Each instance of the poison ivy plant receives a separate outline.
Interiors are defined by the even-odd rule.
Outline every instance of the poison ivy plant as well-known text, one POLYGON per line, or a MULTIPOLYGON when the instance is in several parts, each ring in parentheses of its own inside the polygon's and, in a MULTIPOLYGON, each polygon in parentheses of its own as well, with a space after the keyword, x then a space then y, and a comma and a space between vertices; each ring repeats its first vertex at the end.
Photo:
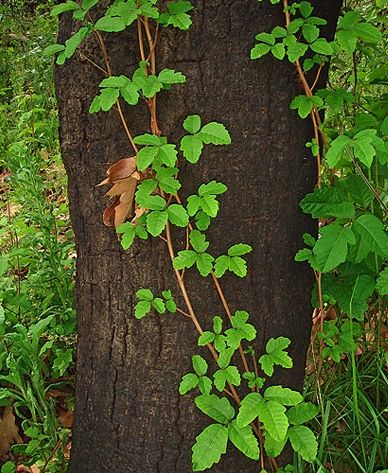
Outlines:
MULTIPOLYGON (((47 54, 56 54, 58 65, 70 58, 93 31, 106 58, 103 32, 118 32, 137 25, 139 56, 131 76, 114 76, 106 59, 106 76, 99 83, 100 92, 90 104, 90 113, 117 111, 134 155, 118 161, 109 168, 104 184, 114 184, 108 193, 111 203, 104 213, 104 222, 115 227, 124 250, 130 249, 136 241, 154 237, 165 243, 179 290, 186 305, 185 310, 177 306, 170 290, 157 297, 148 288, 138 289, 134 315, 139 320, 154 311, 158 314, 176 312, 192 321, 199 335, 198 346, 208 348, 214 360, 214 372, 209 374, 209 364, 200 354, 192 357, 193 372, 183 376, 179 389, 181 395, 199 389, 195 402, 197 408, 213 422, 199 434, 193 447, 193 471, 203 471, 218 462, 230 443, 252 460, 279 456, 287 443, 307 462, 315 461, 318 444, 312 431, 304 424, 316 416, 317 410, 313 404, 304 402, 300 393, 281 386, 270 386, 263 391, 266 380, 272 377, 276 367, 292 368, 292 360, 287 351, 291 341, 284 337, 272 338, 267 342, 264 353, 257 358, 252 348, 244 349, 243 344, 256 341, 256 329, 249 322, 249 313, 243 310, 231 312, 219 281, 227 271, 240 278, 248 274, 247 256, 254 249, 246 243, 236 243, 223 254, 215 257, 205 233, 217 213, 228 186, 216 180, 200 184, 197 193, 182 199, 178 193, 181 188, 179 173, 181 163, 197 164, 209 145, 223 146, 231 144, 231 136, 222 123, 214 122, 203 124, 199 114, 190 115, 183 121, 184 136, 175 144, 161 133, 156 113, 158 94, 183 84, 187 80, 181 72, 169 69, 156 70, 156 50, 159 28, 169 26, 183 30, 191 27, 191 1, 179 0, 159 3, 155 0, 117 0, 93 23, 87 14, 98 2, 86 1, 79 4, 69 1, 55 7, 54 13, 71 12, 74 19, 83 22, 79 30, 62 45, 54 45, 47 49, 47 54), (215 315, 211 330, 204 330, 191 302, 185 276, 195 270, 214 285, 223 302, 227 320, 215 315), (140 135, 132 137, 121 108, 121 99, 132 107, 144 100, 150 112, 150 128, 140 135), (252 390, 242 398, 237 390, 242 387, 252 390), (171 228, 177 236, 180 247, 176 251, 171 228), (252 369, 246 359, 249 353, 254 360, 252 369)), ((345 353, 354 352, 357 327, 353 319, 362 322, 369 300, 387 292, 386 264, 388 253, 388 237, 386 231, 387 192, 384 188, 388 155, 384 139, 387 131, 383 96, 371 107, 364 103, 357 82, 356 60, 352 87, 339 87, 334 90, 314 90, 322 69, 329 60, 344 54, 371 53, 382 37, 379 29, 354 12, 344 12, 333 42, 322 36, 321 30, 327 21, 314 15, 313 6, 307 1, 293 3, 283 0, 286 21, 269 32, 259 32, 250 56, 254 61, 270 53, 274 58, 295 63, 304 92, 293 99, 290 106, 302 118, 312 117, 315 135, 307 145, 319 165, 318 187, 301 201, 301 209, 321 221, 318 239, 306 234, 304 240, 307 247, 298 252, 296 259, 311 264, 317 279, 315 298, 322 314, 326 303, 335 304, 349 319, 349 324, 330 328, 319 336, 327 349, 323 355, 337 360, 345 353), (332 130, 327 122, 322 123, 322 112, 347 115, 342 130, 332 130), (326 168, 333 169, 325 176, 321 170, 326 168), (316 80, 309 83, 311 73, 316 80)), ((281 0, 270 0, 273 5, 281 0)))

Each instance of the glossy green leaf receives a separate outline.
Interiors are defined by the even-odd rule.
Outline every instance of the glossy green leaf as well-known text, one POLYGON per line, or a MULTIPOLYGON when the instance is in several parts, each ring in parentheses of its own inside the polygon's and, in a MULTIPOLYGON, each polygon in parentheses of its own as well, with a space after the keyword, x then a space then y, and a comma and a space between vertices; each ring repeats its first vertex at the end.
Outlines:
POLYGON ((229 438, 236 448, 241 451, 244 455, 253 460, 258 460, 260 454, 257 437, 254 434, 251 426, 240 427, 234 419, 228 426, 228 432, 229 438))
POLYGON ((220 424, 212 424, 205 429, 201 434, 196 437, 196 442, 192 449, 193 453, 192 458, 192 465, 193 471, 202 471, 209 468, 214 464, 219 462, 222 454, 226 453, 226 449, 228 440, 228 428, 220 424))

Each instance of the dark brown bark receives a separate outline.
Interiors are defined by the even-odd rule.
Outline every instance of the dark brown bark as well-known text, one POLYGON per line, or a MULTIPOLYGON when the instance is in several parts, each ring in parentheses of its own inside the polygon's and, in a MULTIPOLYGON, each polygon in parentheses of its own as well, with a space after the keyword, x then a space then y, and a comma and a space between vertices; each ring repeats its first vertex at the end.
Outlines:
MULTIPOLYGON (((249 61, 249 52, 254 43, 254 35, 283 22, 282 9, 259 4, 255 1, 197 0, 193 16, 193 26, 189 32, 163 30, 158 48, 158 66, 174 68, 186 74, 188 82, 160 95, 158 110, 160 127, 170 142, 177 142, 182 134, 182 121, 188 114, 199 113, 205 121, 221 121, 229 129, 233 142, 229 147, 208 147, 199 166, 182 165, 183 195, 193 193, 201 182, 217 179, 227 184, 230 191, 221 198, 221 212, 208 232, 213 255, 220 254, 237 241, 250 243, 255 250, 248 260, 250 270, 247 278, 224 277, 222 283, 232 308, 248 310, 258 330, 258 351, 271 336, 287 336, 292 339, 291 352, 295 368, 280 373, 276 381, 297 388, 302 386, 311 319, 310 295, 313 279, 308 268, 294 262, 294 253, 302 246, 302 232, 315 232, 315 224, 299 210, 298 203, 304 194, 313 188, 316 178, 315 164, 304 144, 312 136, 308 121, 301 122, 289 107, 290 100, 301 91, 293 66, 268 58, 254 62, 249 61)), ((122 251, 113 231, 103 226, 100 216, 106 203, 102 189, 94 186, 104 178, 108 165, 132 153, 116 112, 88 115, 88 107, 97 90, 102 75, 80 56, 76 57, 57 71, 56 81, 60 114, 62 153, 69 179, 69 197, 78 253, 77 270, 78 348, 76 417, 70 472, 75 473, 189 473, 191 469, 191 445, 206 420, 193 406, 193 396, 178 396, 179 379, 191 368, 191 355, 200 351, 196 345, 197 335, 189 319, 178 315, 150 316, 139 322, 133 318, 134 293, 140 287, 150 287, 156 292, 168 288, 173 289, 180 306, 184 307, 175 283, 165 245, 160 239, 135 245, 129 252, 122 251)), ((212 317, 223 311, 210 280, 195 277, 193 272, 189 282, 190 293, 202 324, 208 328, 212 317)), ((107 35, 107 45, 115 73, 129 73, 138 60, 134 36, 128 33, 107 35)), ((231 446, 228 457, 210 471, 228 473, 258 471, 258 465, 245 459, 231 446)), ((129 127, 135 134, 150 130, 146 105, 124 109, 129 127)), ((330 21, 332 31, 339 7, 337 0, 320 2, 319 13, 330 21)), ((82 52, 102 64, 101 56, 94 38, 89 38, 82 52)), ((69 17, 63 16, 60 28, 61 43, 69 36, 74 26, 69 17)))

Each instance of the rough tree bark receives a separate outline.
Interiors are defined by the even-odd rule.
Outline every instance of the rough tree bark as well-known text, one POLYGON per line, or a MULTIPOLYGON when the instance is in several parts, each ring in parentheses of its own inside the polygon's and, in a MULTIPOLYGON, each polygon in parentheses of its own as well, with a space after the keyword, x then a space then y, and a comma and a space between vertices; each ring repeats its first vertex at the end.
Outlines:
MULTIPOLYGON (((255 250, 248 262, 250 270, 247 278, 226 277, 223 284, 233 310, 239 308, 248 310, 258 330, 260 350, 269 337, 282 335, 292 338, 291 354, 294 360, 294 369, 282 372, 277 382, 300 389, 302 385, 311 318, 310 293, 312 274, 307 268, 294 262, 293 256, 302 243, 301 234, 316 231, 313 222, 299 210, 298 203, 304 194, 312 190, 316 179, 315 163, 304 144, 311 136, 310 124, 299 120, 288 104, 300 90, 294 67, 269 58, 254 62, 249 61, 249 52, 254 43, 254 35, 284 21, 281 9, 248 0, 199 0, 194 2, 193 25, 189 32, 167 30, 161 35, 158 47, 158 66, 178 69, 188 77, 188 83, 161 94, 158 104, 158 115, 163 134, 173 143, 182 135, 182 121, 189 114, 198 113, 207 121, 215 120, 224 123, 231 133, 233 144, 228 147, 208 147, 203 160, 196 167, 182 165, 185 194, 194 193, 199 183, 217 179, 227 184, 230 191, 221 198, 221 212, 208 232, 213 254, 220 254, 236 241, 250 243, 255 250)), ((78 253, 77 270, 78 349, 76 411, 70 472, 75 473, 190 473, 191 447, 206 419, 194 409, 191 396, 179 397, 178 390, 179 377, 190 370, 191 355, 198 351, 196 344, 197 335, 189 319, 178 315, 150 316, 139 322, 132 315, 135 291, 140 287, 151 287, 156 292, 170 287, 178 295, 164 242, 155 239, 135 246, 128 252, 122 251, 113 231, 102 225, 101 215, 105 204, 104 191, 94 186, 104 178, 107 167, 131 151, 115 111, 89 115, 87 110, 102 77, 97 69, 78 55, 56 72, 62 153, 69 179, 69 197, 78 253)), ((114 73, 130 73, 138 59, 133 37, 128 33, 106 35, 114 73)), ((222 308, 210 281, 193 278, 189 285, 194 304, 205 328, 222 308)), ((223 473, 258 472, 258 467, 230 447, 230 455, 210 471, 223 473)), ((124 109, 129 127, 136 135, 150 129, 146 105, 124 109)), ((318 14, 326 18, 332 31, 338 14, 339 0, 330 0, 318 3, 318 14)), ((91 37, 81 51, 102 65, 102 59, 96 42, 91 37)), ((66 14, 60 21, 59 41, 63 42, 75 28, 72 20, 66 14)))

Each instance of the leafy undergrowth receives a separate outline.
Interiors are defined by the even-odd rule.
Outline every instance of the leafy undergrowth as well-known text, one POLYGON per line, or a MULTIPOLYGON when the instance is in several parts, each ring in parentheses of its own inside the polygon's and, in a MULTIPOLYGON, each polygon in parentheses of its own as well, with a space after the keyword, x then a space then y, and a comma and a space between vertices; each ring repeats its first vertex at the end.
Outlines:
MULTIPOLYGON (((75 314, 73 304, 73 287, 75 254, 66 198, 66 179, 59 155, 57 114, 51 75, 51 61, 43 56, 42 50, 55 41, 56 21, 48 14, 53 1, 35 9, 33 2, 14 0, 0 7, 0 45, 2 52, 0 67, 0 384, 0 455, 1 473, 24 472, 66 472, 70 449, 74 385, 75 314)), ((367 284, 366 278, 362 279, 355 293, 361 301, 361 310, 349 313, 331 271, 323 277, 324 311, 319 310, 319 300, 312 300, 316 307, 305 389, 306 400, 317 402, 321 413, 308 424, 318 436, 318 456, 314 464, 307 464, 297 456, 287 470, 299 473, 375 473, 383 471, 388 457, 387 436, 387 353, 386 300, 370 293, 363 297, 367 284)), ((349 128, 357 115, 361 131, 368 118, 367 129, 378 128, 386 111, 387 69, 384 65, 384 44, 359 50, 353 55, 339 54, 332 61, 329 91, 344 90, 350 94, 331 94, 330 113, 326 112, 326 125, 331 139, 349 128)), ((354 172, 354 163, 346 163, 334 174, 323 165, 323 183, 332 191, 331 182, 352 181, 357 211, 368 209, 383 219, 383 214, 371 196, 376 189, 384 207, 388 204, 386 166, 374 166, 367 175, 354 172)), ((346 9, 357 7, 367 21, 381 22, 382 2, 363 1, 347 2, 346 9)))
POLYGON ((0 251, 0 448, 1 472, 65 472, 70 447, 69 438, 72 421, 74 378, 75 313, 73 305, 73 279, 75 254, 71 228, 69 224, 65 174, 60 160, 58 140, 58 123, 52 79, 50 75, 51 62, 42 56, 42 50, 53 41, 56 23, 49 15, 50 5, 35 9, 31 3, 26 7, 20 2, 8 2, 0 8, 0 46, 2 53, 0 68, 0 251))

